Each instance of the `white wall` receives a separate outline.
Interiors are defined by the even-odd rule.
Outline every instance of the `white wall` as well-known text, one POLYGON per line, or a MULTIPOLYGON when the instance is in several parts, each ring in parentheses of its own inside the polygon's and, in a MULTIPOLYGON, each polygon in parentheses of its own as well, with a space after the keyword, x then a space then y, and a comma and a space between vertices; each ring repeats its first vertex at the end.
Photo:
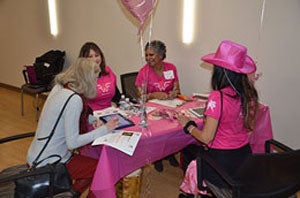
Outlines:
MULTIPOLYGON (((300 45, 300 0, 212 0, 197 0, 196 11, 196 33, 194 42, 188 46, 181 43, 181 34, 182 0, 159 0, 153 16, 151 39, 159 39, 165 42, 167 46, 167 60, 176 64, 178 68, 181 86, 184 94, 207 91, 210 86, 210 71, 201 64, 200 57, 216 50, 217 46, 221 40, 229 39, 248 46, 250 55, 258 62, 258 72, 262 72, 263 76, 257 81, 257 87, 262 102, 270 106, 274 136, 278 139, 296 148, 300 148, 300 136, 297 132, 300 108, 296 100, 300 97, 297 78, 300 71, 299 59, 300 45), (261 27, 261 18, 264 12, 263 22, 261 27), (265 6, 263 10, 263 2, 265 2, 265 6)), ((145 63, 142 57, 142 51, 137 33, 138 23, 123 6, 120 0, 68 0, 58 1, 60 28, 60 33, 57 38, 53 38, 49 33, 47 1, 35 0, 0 0, 0 82, 19 87, 23 82, 21 74, 22 65, 33 63, 36 57, 51 49, 61 49, 67 52, 66 67, 77 57, 81 45, 87 41, 93 41, 99 44, 103 50, 108 64, 112 67, 117 75, 125 72, 137 70, 145 63)), ((142 37, 145 44, 149 37, 149 21, 142 37)))

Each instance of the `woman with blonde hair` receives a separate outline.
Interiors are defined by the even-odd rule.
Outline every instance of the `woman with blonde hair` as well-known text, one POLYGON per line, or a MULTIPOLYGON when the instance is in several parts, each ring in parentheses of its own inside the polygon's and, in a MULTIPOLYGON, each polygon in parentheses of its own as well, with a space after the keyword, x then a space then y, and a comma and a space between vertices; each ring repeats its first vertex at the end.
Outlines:
POLYGON ((112 119, 104 125, 98 126, 93 130, 88 133, 80 134, 81 125, 88 122, 85 115, 86 109, 86 99, 95 97, 96 93, 96 80, 99 73, 100 69, 96 63, 85 58, 78 58, 75 63, 64 72, 56 76, 55 81, 55 85, 48 96, 43 108, 34 139, 28 151, 27 160, 28 164, 32 165, 47 141, 49 135, 57 120, 58 122, 51 140, 39 157, 39 161, 45 159, 39 166, 42 166, 57 160, 57 158, 47 158, 53 154, 61 156, 61 162, 65 163, 73 181, 73 188, 80 194, 85 191, 92 181, 93 175, 97 165, 97 160, 78 154, 74 154, 72 151, 77 148, 90 143, 97 138, 109 133, 119 125, 118 119, 112 119), (69 98, 61 117, 58 116, 61 112, 64 105, 69 98))

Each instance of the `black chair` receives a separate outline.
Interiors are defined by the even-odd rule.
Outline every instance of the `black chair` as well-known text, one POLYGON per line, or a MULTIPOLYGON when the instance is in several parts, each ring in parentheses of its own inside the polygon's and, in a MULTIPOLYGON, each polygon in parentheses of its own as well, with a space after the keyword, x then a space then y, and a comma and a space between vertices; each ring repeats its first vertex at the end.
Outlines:
MULTIPOLYGON (((21 165, 16 165, 5 169, 0 171, 0 197, 11 198, 9 197, 14 197, 15 189, 15 185, 14 181, 17 179, 22 178, 23 175, 24 177, 24 174, 17 174, 21 171, 27 169, 27 164, 19 164, 21 165)), ((35 134, 35 132, 27 132, 29 133, 25 133, 11 136, 0 139, 0 146, 5 143, 17 140, 21 140, 21 139, 33 137, 35 134)), ((71 191, 67 191, 53 196, 51 196, 57 198, 61 197, 62 198, 69 197, 69 198, 78 196, 75 192, 71 191)), ((35 175, 39 175, 46 174, 50 175, 53 174, 53 171, 49 169, 42 172, 38 172, 33 173, 29 172, 26 176, 35 175)), ((9 151, 9 147, 8 149, 7 146, 5 150, 9 151)))
MULTIPOLYGON (((274 197, 279 198, 292 196, 296 197, 296 193, 300 190, 300 150, 293 150, 287 146, 275 140, 270 140, 265 143, 266 149, 266 153, 260 154, 253 154, 249 156, 236 172, 236 175, 228 175, 222 168, 222 167, 206 154, 202 154, 197 158, 198 170, 197 168, 198 176, 198 181, 202 181, 202 174, 205 170, 201 168, 205 164, 213 168, 223 180, 228 184, 228 188, 219 188, 213 184, 213 181, 204 180, 207 184, 208 189, 217 197, 227 198, 225 197, 236 198, 240 197, 245 198, 274 197)), ((198 188, 201 189, 201 182, 198 182, 198 188)))
POLYGON ((120 77, 121 80, 122 94, 124 94, 124 95, 132 100, 137 100, 137 89, 135 85, 135 82, 138 72, 131 72, 129 73, 121 74, 120 77))
POLYGON ((36 119, 38 122, 39 114, 39 96, 43 93, 47 92, 51 90, 51 86, 49 85, 42 85, 34 84, 33 81, 36 81, 36 77, 34 71, 34 66, 24 66, 24 67, 23 71, 22 71, 25 83, 21 87, 21 114, 23 117, 24 113, 24 92, 29 93, 27 94, 35 95, 36 99, 36 107, 35 105, 36 111, 36 119))

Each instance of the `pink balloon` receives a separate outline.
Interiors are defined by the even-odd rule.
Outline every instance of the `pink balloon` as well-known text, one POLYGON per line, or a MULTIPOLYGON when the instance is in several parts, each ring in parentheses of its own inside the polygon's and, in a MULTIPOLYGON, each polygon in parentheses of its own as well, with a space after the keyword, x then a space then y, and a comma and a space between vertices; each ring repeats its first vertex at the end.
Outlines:
POLYGON ((129 12, 137 19, 139 20, 140 24, 139 30, 139 34, 140 34, 145 22, 151 14, 155 6, 156 6, 157 0, 122 0, 123 5, 124 5, 129 12))

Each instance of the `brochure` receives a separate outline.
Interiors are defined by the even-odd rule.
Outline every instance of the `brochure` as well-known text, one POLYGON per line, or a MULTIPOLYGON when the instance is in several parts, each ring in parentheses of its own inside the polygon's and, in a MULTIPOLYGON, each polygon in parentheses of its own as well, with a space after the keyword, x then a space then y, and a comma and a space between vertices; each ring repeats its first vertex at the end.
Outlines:
POLYGON ((138 143, 140 138, 142 134, 141 132, 137 132, 124 130, 115 130, 113 132, 101 137, 97 138, 92 144, 93 145, 100 145, 102 144, 110 146, 123 152, 131 156, 132 156, 138 143))

